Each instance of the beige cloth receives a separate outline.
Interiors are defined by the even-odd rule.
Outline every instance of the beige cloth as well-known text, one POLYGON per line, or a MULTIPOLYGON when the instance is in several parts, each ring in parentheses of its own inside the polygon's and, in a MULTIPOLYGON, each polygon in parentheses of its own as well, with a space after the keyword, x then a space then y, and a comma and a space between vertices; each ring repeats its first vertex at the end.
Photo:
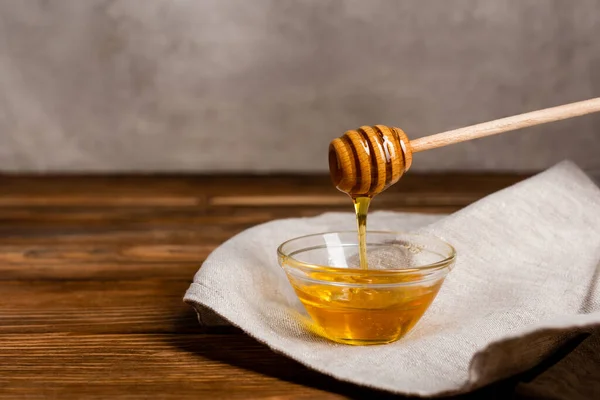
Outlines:
POLYGON ((457 248, 458 260, 435 301, 420 322, 405 338, 389 345, 357 347, 333 343, 307 332, 293 316, 294 312, 304 312, 276 259, 275 248, 284 240, 309 233, 354 228, 354 219, 352 213, 329 213, 316 217, 273 221, 248 229, 224 243, 208 257, 185 295, 185 301, 197 309, 201 319, 211 323, 215 313, 270 347, 314 369, 342 380, 407 395, 433 396, 466 392, 525 370, 537 364, 577 331, 600 326, 600 289, 597 284, 600 256, 600 190, 572 163, 564 162, 538 175, 485 198, 454 214, 444 217, 386 212, 373 212, 369 218, 369 229, 414 230, 434 234, 450 242, 457 248))

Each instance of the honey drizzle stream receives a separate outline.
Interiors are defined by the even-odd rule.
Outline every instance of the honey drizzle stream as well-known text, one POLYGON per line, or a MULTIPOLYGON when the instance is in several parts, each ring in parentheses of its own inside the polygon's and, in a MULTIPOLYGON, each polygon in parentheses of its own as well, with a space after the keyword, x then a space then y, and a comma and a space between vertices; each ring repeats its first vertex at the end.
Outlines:
POLYGON ((371 199, 370 197, 356 197, 352 199, 353 201, 356 214, 359 238, 359 253, 360 265, 361 269, 368 269, 367 251, 366 234, 367 214, 371 199))
POLYGON ((391 185, 397 182, 410 164, 410 147, 406 147, 407 139, 403 131, 399 129, 377 125, 372 127, 363 126, 357 130, 348 131, 342 136, 333 140, 330 144, 328 158, 330 173, 333 182, 337 189, 349 195, 353 202, 356 214, 359 240, 360 269, 368 269, 368 263, 366 251, 366 229, 367 213, 371 199, 391 185))

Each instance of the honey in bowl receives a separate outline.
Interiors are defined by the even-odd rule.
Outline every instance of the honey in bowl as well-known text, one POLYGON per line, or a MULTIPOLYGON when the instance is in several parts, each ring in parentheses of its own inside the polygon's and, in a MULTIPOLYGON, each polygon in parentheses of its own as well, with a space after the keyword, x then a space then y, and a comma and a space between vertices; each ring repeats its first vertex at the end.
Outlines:
POLYGON ((408 332, 417 322, 428 308, 438 292, 441 282, 437 282, 433 285, 427 287, 423 286, 406 287, 401 289, 393 288, 375 290, 371 288, 330 286, 325 284, 317 284, 305 286, 301 284, 296 284, 292 281, 295 291, 309 314, 318 326, 322 328, 328 337, 343 343, 356 345, 389 343, 398 339, 408 332))
POLYGON ((393 232, 369 232, 366 249, 369 269, 360 268, 358 237, 355 231, 311 235, 290 240, 278 248, 279 261, 297 295, 315 325, 314 331, 336 342, 357 345, 380 344, 392 342, 404 336, 420 319, 434 299, 453 264, 455 255, 453 247, 440 240, 432 237, 393 232))

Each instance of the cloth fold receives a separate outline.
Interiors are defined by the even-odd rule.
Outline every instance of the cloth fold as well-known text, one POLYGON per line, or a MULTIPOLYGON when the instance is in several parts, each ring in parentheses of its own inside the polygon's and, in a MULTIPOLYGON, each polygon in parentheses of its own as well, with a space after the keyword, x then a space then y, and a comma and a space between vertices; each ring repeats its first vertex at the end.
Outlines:
POLYGON ((378 346, 356 347, 334 343, 308 332, 293 315, 305 313, 276 258, 275 248, 285 240, 311 233, 355 228, 353 213, 327 213, 317 217, 277 220, 250 228, 225 242, 207 258, 183 299, 198 311, 200 321, 209 324, 231 323, 272 348, 314 369, 342 380, 405 395, 436 396, 467 392, 533 367, 576 333, 600 326, 600 189, 574 164, 567 161, 533 177, 491 195, 451 215, 443 216, 389 212, 374 212, 369 215, 368 226, 369 230, 404 230, 436 235, 454 245, 458 254, 456 266, 448 276, 436 299, 419 323, 406 337, 394 343, 378 346))

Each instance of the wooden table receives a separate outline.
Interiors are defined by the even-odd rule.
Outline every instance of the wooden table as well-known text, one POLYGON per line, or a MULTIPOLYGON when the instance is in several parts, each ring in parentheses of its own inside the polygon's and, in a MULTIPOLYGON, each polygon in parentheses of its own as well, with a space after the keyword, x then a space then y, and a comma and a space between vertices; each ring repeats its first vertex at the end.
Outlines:
MULTIPOLYGON (((193 311, 181 299, 201 261, 220 243, 246 228, 276 218, 313 215, 332 210, 352 211, 349 199, 332 188, 327 176, 230 177, 226 176, 96 177, 4 177, 0 177, 0 397, 5 398, 244 398, 330 398, 386 398, 386 394, 344 383, 319 374, 273 352, 236 329, 201 330, 193 311)), ((451 212, 519 180, 522 176, 420 176, 411 174, 374 201, 372 208, 436 213, 451 212)), ((515 384, 505 382, 479 392, 491 398, 505 398, 515 384)))

